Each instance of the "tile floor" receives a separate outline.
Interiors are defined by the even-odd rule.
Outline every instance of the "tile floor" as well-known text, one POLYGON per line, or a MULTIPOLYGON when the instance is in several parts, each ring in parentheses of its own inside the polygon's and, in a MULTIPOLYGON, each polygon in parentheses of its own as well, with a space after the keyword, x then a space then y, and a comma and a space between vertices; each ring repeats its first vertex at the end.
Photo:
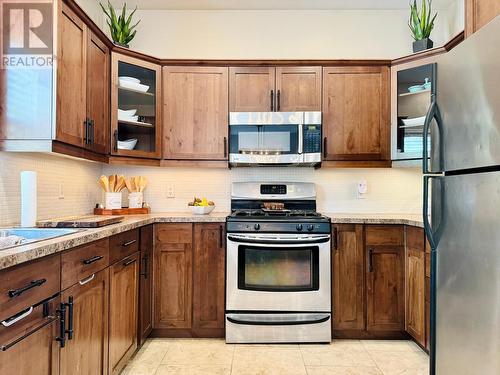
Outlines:
POLYGON ((428 375, 428 356, 417 345, 410 341, 336 340, 329 345, 229 345, 218 339, 149 339, 132 359, 121 375, 296 375, 428 375))

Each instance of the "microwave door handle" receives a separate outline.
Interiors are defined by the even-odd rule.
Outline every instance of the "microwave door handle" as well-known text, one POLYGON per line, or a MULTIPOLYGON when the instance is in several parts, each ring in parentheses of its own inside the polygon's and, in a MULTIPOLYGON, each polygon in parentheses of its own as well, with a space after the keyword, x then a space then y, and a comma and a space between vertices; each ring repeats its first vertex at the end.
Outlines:
POLYGON ((298 127, 298 154, 302 154, 303 152, 303 124, 299 124, 298 127))

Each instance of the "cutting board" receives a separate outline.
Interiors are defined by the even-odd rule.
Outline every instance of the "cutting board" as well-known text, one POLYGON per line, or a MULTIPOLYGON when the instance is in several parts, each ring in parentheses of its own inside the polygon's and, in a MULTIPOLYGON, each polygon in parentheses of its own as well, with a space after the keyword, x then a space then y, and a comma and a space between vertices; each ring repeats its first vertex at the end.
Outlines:
POLYGON ((112 216, 90 215, 84 216, 75 216, 41 221, 37 222, 37 226, 45 228, 97 228, 120 222, 124 219, 124 216, 112 216))

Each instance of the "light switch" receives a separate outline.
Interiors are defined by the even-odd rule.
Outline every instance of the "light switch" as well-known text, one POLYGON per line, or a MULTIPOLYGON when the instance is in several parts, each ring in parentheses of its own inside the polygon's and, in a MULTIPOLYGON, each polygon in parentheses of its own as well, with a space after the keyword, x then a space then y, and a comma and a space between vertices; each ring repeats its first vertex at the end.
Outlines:
POLYGON ((365 180, 359 180, 357 184, 357 198, 360 199, 364 199, 367 192, 367 181, 365 180))
POLYGON ((173 184, 168 184, 166 189, 167 193, 167 198, 174 198, 175 196, 175 189, 173 184))

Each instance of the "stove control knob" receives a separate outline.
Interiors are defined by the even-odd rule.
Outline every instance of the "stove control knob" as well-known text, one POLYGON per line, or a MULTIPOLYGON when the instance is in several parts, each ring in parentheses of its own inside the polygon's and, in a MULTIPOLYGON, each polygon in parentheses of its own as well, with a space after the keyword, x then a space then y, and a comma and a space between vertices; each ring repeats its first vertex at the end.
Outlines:
POLYGON ((254 226, 255 231, 256 230, 260 230, 260 224, 256 223, 254 226))
POLYGON ((301 224, 297 224, 296 227, 297 232, 298 231, 302 231, 303 227, 303 225, 301 224))
POLYGON ((310 224, 307 226, 307 230, 309 231, 313 231, 314 227, 312 224, 310 224))

